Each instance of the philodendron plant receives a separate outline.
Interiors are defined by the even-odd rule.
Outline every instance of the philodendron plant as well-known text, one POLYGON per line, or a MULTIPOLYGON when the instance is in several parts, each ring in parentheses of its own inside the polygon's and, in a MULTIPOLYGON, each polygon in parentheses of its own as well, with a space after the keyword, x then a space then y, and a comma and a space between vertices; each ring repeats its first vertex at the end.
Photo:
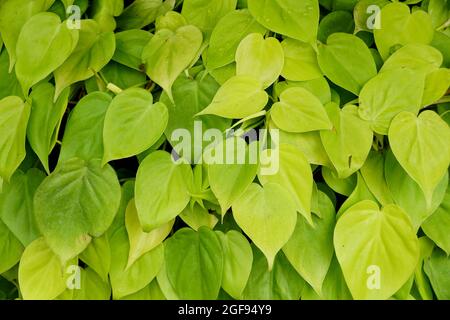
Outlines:
POLYGON ((4 0, 0 2, 0 299, 450 299, 450 199, 449 176, 450 154, 450 0, 142 0, 4 0))

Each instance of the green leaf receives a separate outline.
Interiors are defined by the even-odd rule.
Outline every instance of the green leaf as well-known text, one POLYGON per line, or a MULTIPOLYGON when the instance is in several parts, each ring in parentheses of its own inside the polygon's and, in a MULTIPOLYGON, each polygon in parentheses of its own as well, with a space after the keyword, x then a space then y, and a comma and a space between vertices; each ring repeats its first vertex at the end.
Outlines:
POLYGON ((281 144, 275 149, 267 149, 262 152, 261 157, 261 164, 269 164, 275 155, 277 163, 271 163, 271 166, 278 166, 276 172, 270 175, 265 175, 263 171, 259 170, 258 177, 263 187, 269 183, 275 183, 279 185, 289 192, 295 203, 296 210, 304 216, 309 223, 312 223, 311 212, 311 200, 313 189, 313 177, 310 165, 300 150, 294 146, 287 144, 281 144))
POLYGON ((323 193, 319 191, 319 208, 322 218, 312 217, 313 226, 302 217, 298 216, 294 233, 287 243, 283 248, 283 251, 289 261, 296 270, 314 289, 318 294, 322 294, 322 285, 326 276, 332 260, 334 252, 333 243, 333 234, 335 223, 335 209, 330 199, 323 193))
POLYGON ((154 279, 150 284, 139 291, 135 293, 122 298, 122 299, 119 300, 141 300, 145 301, 152 300, 166 300, 166 299, 156 279, 154 279))
POLYGON ((110 61, 114 54, 115 48, 115 38, 113 32, 102 32, 98 23, 94 20, 80 20, 79 38, 77 45, 71 54, 58 69, 54 71, 56 86, 55 100, 65 88, 79 81, 85 80, 93 76, 98 72, 110 61))
POLYGON ((164 239, 168 236, 172 229, 175 220, 170 221, 164 225, 147 233, 144 232, 140 224, 134 200, 131 200, 127 207, 125 215, 125 223, 130 244, 128 261, 126 269, 127 269, 142 256, 146 253, 152 250, 163 242, 164 239))
POLYGON ((152 34, 147 31, 143 30, 135 29, 124 31, 115 34, 116 49, 112 58, 113 60, 141 72, 142 60, 142 53, 145 47, 149 42, 153 36, 152 34))
POLYGON ((424 270, 426 274, 430 280, 431 284, 436 295, 439 300, 450 300, 450 285, 449 281, 450 269, 450 259, 441 249, 435 248, 432 254, 429 258, 425 260, 424 265, 424 270))
POLYGON ((163 88, 170 98, 172 98, 172 85, 178 76, 194 62, 198 57, 199 51, 201 47, 203 39, 201 32, 197 27, 190 25, 179 28, 175 32, 167 29, 163 29, 157 32, 143 50, 142 59, 146 66, 146 73, 151 79, 163 88))
POLYGON ((264 34, 267 30, 257 22, 251 15, 247 9, 236 10, 229 13, 219 20, 211 35, 207 56, 206 64, 207 70, 214 70, 228 65, 235 61, 236 50, 243 39, 250 34, 255 33, 264 34), (233 33, 229 31, 233 29, 233 33))
POLYGON ((445 68, 440 68, 430 73, 426 76, 424 92, 422 100, 421 106, 428 106, 436 102, 447 93, 447 91, 450 86, 450 70, 445 68))
POLYGON ((158 151, 149 155, 140 165, 137 174, 135 192, 136 207, 138 212, 139 220, 145 233, 164 225, 176 217, 186 206, 190 200, 189 187, 193 178, 190 166, 186 163, 176 162, 172 159, 171 155, 163 151, 158 151))
POLYGON ((319 46, 318 51, 318 62, 321 69, 325 76, 333 82, 343 88, 357 95, 366 83, 377 74, 377 69, 372 55, 369 49, 361 39, 354 35, 343 33, 336 33, 328 37, 327 44, 319 46))
POLYGON ((58 299, 67 300, 109 300, 111 295, 111 288, 108 282, 104 281, 94 270, 90 268, 83 269, 79 268, 80 284, 80 288, 78 289, 76 288, 72 290, 67 289, 63 294, 58 297, 58 299))
POLYGON ((330 131, 321 131, 320 134, 323 145, 329 157, 337 172, 340 179, 347 178, 362 167, 368 155, 372 145, 373 134, 369 127, 368 123, 360 119, 358 115, 358 108, 352 105, 345 106, 341 111, 335 103, 329 103, 325 108, 334 128, 330 131))
POLYGON ((317 59, 317 55, 311 44, 310 44, 293 39, 287 38, 281 42, 284 54, 284 66, 281 74, 285 79, 293 81, 304 81, 316 79, 322 76, 322 72, 319 67, 317 59))
POLYGON ((24 248, 21 243, 3 222, 0 218, 0 255, 2 258, 0 261, 0 273, 4 273, 13 267, 18 263, 21 258, 24 248))
POLYGON ((37 83, 45 78, 63 64, 69 57, 76 47, 78 40, 78 30, 74 29, 69 29, 67 24, 61 22, 59 17, 53 13, 46 12, 37 14, 28 20, 24 25, 18 39, 16 51, 17 55, 16 72, 17 77, 23 89, 24 95, 27 96, 30 88, 37 83))
POLYGON ((276 38, 270 37, 264 39, 260 33, 251 33, 241 41, 237 49, 235 58, 236 62, 236 74, 239 76, 248 76, 260 81, 265 89, 267 88, 277 80, 283 70, 284 62, 284 54, 283 49, 280 43, 276 38))
POLYGON ((253 263, 251 273, 245 289, 242 296, 242 300, 299 300, 303 289, 305 285, 304 281, 298 274, 281 251, 276 258, 271 272, 268 267, 267 260, 262 252, 253 245, 253 263))
POLYGON ((250 150, 244 139, 236 137, 230 137, 219 142, 214 146, 206 151, 205 150, 204 161, 207 165, 209 183, 214 194, 217 198, 221 208, 222 218, 228 210, 235 202, 247 189, 253 181, 256 176, 258 167, 256 163, 251 163, 249 156, 250 150), (242 163, 240 160, 244 160, 242 163))
POLYGON ((403 45, 411 43, 417 43, 428 44, 432 42, 434 31, 431 18, 424 10, 416 10, 411 13, 409 7, 405 4, 396 2, 389 4, 383 7, 380 13, 381 24, 379 28, 373 31, 378 50, 384 61, 388 58, 391 53, 392 48, 398 45, 403 45))
POLYGON ((422 223, 437 209, 444 198, 449 179, 448 174, 445 174, 440 181, 433 193, 432 201, 430 206, 428 206, 425 196, 419 185, 414 181, 402 167, 399 162, 395 159, 394 155, 391 151, 386 154, 385 169, 384 173, 389 190, 395 203, 404 209, 404 210, 409 216, 415 229, 418 230, 422 223))
POLYGON ((203 148, 207 146, 207 142, 197 143, 196 138, 200 128, 198 124, 200 121, 202 132, 205 132, 210 129, 218 129, 223 133, 230 125, 232 121, 215 116, 195 116, 210 104, 219 87, 217 83, 211 76, 200 74, 194 79, 181 76, 175 81, 173 88, 173 103, 170 99, 164 92, 161 96, 160 101, 166 105, 169 113, 169 118, 167 126, 165 130, 165 135, 177 154, 185 159, 190 163, 195 163, 200 159, 203 148), (188 131, 190 135, 190 140, 185 142, 184 137, 179 136, 179 132, 185 132, 184 129, 188 131), (183 139, 180 143, 181 137, 183 139))
POLYGON ((19 267, 19 283, 22 296, 24 300, 50 300, 55 298, 66 289, 65 271, 64 267, 59 258, 49 247, 43 238, 38 238, 29 245, 26 248, 21 259, 19 267))
POLYGON ((352 294, 355 299, 387 299, 397 292, 410 277, 415 269, 419 258, 419 248, 418 241, 409 218, 398 206, 390 204, 380 209, 376 203, 368 200, 358 203, 347 210, 337 222, 334 235, 334 243, 336 254, 343 271, 347 283, 352 294))
POLYGON ((21 88, 20 84, 17 79, 15 72, 9 72, 9 59, 8 50, 0 50, 0 77, 2 80, 0 83, 0 100, 6 97, 11 96, 17 96, 23 98, 22 88, 21 88))
POLYGON ((196 202, 192 208, 190 205, 183 210, 179 216, 188 226, 197 231, 200 227, 204 226, 213 229, 219 220, 214 214, 210 214, 206 208, 204 208, 197 203, 196 202))
POLYGON ((67 122, 62 142, 61 151, 59 158, 59 162, 63 162, 72 158, 77 157, 84 160, 99 159, 103 158, 103 131, 105 114, 112 99, 108 94, 101 92, 94 92, 84 97, 80 100, 72 111, 67 122))
MULTIPOLYGON (((382 205, 386 205, 394 202, 394 201, 385 178, 385 157, 382 153, 371 151, 364 165, 361 169, 360 172, 367 186, 370 191, 382 205)), ((404 210, 407 212, 409 210, 404 210)))
POLYGON ((84 251, 80 254, 79 258, 85 263, 100 276, 100 277, 104 282, 108 282, 108 274, 110 270, 111 260, 110 248, 109 241, 107 234, 105 234, 99 237, 91 239, 92 240, 84 251))
POLYGON ((422 225, 422 229, 427 236, 438 246, 448 254, 449 256, 450 252, 450 239, 448 231, 450 227, 450 189, 447 185, 445 196, 441 204, 438 208, 422 225))
POLYGON ((406 111, 418 114, 421 104, 424 85, 424 78, 420 73, 407 69, 395 69, 383 72, 368 82, 361 91, 360 98, 359 114, 361 118, 369 122, 373 130, 377 133, 387 135, 393 119, 401 112, 406 111), (380 96, 379 92, 385 93, 380 96))
POLYGON ((3 1, 0 4, 0 31, 3 42, 10 55, 10 71, 12 70, 16 61, 16 47, 19 35, 24 24, 33 16, 39 13, 47 10, 51 7, 55 0, 36 0, 32 1, 26 0, 12 0, 8 1, 3 1))
POLYGON ((110 277, 113 294, 113 299, 119 299, 139 291, 148 285, 157 275, 164 261, 164 247, 162 244, 150 251, 146 253, 141 257, 127 269, 127 264, 129 253, 129 246, 126 229, 123 227, 116 230, 111 237, 110 241, 111 253, 111 264, 110 277))
POLYGON ((318 34, 318 40, 325 44, 329 36, 335 33, 346 33, 350 34, 354 33, 355 29, 355 22, 350 12, 344 11, 339 10, 331 12, 322 18, 319 25, 318 34))
POLYGON ((260 82, 252 77, 246 76, 234 76, 224 83, 217 92, 209 106, 196 115, 217 115, 225 118, 234 119, 242 119, 252 115, 264 109, 269 99, 268 94, 264 91, 260 82))
POLYGON ((237 0, 184 0, 181 13, 189 23, 198 27, 203 33, 208 40, 212 32, 218 21, 228 13, 234 10, 237 4, 237 0))
POLYGON ((259 23, 272 31, 302 41, 312 43, 316 40, 319 18, 319 4, 317 0, 306 0, 299 3, 297 0, 274 0, 270 1, 252 0, 248 0, 248 6, 251 13, 259 23))
POLYGON ((332 125, 323 105, 317 97, 304 88, 293 88, 289 88, 283 91, 280 96, 280 102, 275 103, 272 107, 271 112, 271 117, 276 125, 281 129, 288 132, 299 133, 320 130, 332 130, 332 125))
POLYGON ((27 125, 30 113, 30 104, 24 101, 20 98, 16 96, 10 96, 0 100, 0 176, 5 182, 9 182, 10 178, 25 158, 26 154, 25 145, 27 125))
POLYGON ((76 256, 86 248, 91 240, 91 236, 98 237, 102 235, 111 224, 118 209, 120 201, 120 186, 114 170, 110 166, 100 167, 100 160, 85 161, 77 158, 73 158, 60 164, 56 170, 44 180, 36 191, 34 199, 34 207, 37 223, 49 246, 62 260, 66 261, 76 256))
POLYGON ((162 29, 168 29, 174 31, 175 31, 179 28, 188 24, 186 20, 180 13, 174 11, 170 11, 163 15, 159 16, 156 20, 155 25, 156 32, 162 29))
POLYGON ((221 284, 224 264, 224 256, 222 246, 218 235, 214 232, 206 227, 201 227, 198 232, 185 228, 178 231, 165 242, 165 259, 167 276, 174 291, 181 299, 194 300, 208 300, 217 298, 221 284))
POLYGON ((34 87, 30 95, 31 103, 31 112, 27 129, 27 137, 31 147, 38 156, 47 173, 50 173, 48 161, 49 156, 55 146, 62 120, 68 104, 69 94, 69 89, 65 90, 53 104, 53 99, 55 95, 55 87, 49 83, 40 83, 34 87))
POLYGON ((153 103, 153 97, 151 93, 143 89, 137 88, 131 88, 118 94, 112 101, 106 113, 104 123, 103 136, 104 150, 103 163, 118 159, 127 158, 138 154, 150 148, 162 135, 167 125, 168 119, 168 112, 166 107, 162 102, 153 103))
POLYGON ((219 231, 216 233, 218 234, 222 244, 224 256, 224 263, 222 281, 222 288, 235 299, 239 299, 241 296, 245 288, 252 268, 253 256, 252 249, 247 239, 239 232, 232 230, 225 234, 219 231))
POLYGON ((290 193, 279 185, 274 183, 269 183, 262 187, 256 184, 251 184, 246 191, 233 205, 233 215, 237 223, 253 242, 264 254, 267 258, 269 270, 273 269, 275 257, 278 252, 288 241, 294 231, 297 218, 295 203, 290 193))
POLYGON ((133 29, 140 29, 154 22, 156 18, 160 16, 173 9, 176 1, 174 0, 136 0, 127 7, 125 9, 121 15, 117 19, 117 23, 119 28, 124 30, 133 29))
POLYGON ((355 174, 343 179, 338 178, 336 172, 331 169, 327 167, 323 166, 321 170, 322 176, 326 184, 335 192, 349 197, 354 190, 357 184, 357 179, 355 174))
POLYGON ((428 209, 431 205, 433 192, 436 188, 439 182, 447 171, 450 163, 450 149, 447 142, 450 141, 450 129, 446 123, 433 111, 425 111, 418 117, 411 113, 405 112, 398 115, 393 121, 389 130, 389 140, 393 153, 399 162, 411 178, 418 183, 424 193, 428 209))
POLYGON ((33 168, 24 173, 19 170, 13 175, 9 184, 5 184, 2 193, 0 193, 0 218, 3 222, 21 243, 26 246, 38 237, 40 233, 36 225, 33 204, 33 198, 36 190, 45 177, 44 173, 37 169, 33 168))

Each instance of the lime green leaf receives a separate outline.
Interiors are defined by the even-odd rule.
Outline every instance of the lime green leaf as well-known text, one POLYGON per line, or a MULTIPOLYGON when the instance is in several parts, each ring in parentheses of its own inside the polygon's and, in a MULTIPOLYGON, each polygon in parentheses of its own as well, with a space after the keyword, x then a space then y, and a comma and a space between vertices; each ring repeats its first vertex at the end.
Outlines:
POLYGON ((92 240, 85 250, 80 254, 79 258, 97 273, 103 281, 108 282, 108 274, 110 269, 111 261, 109 240, 107 234, 105 234, 100 237, 94 238, 92 240))
POLYGON ((26 154, 25 145, 27 125, 30 113, 30 104, 15 96, 10 96, 0 100, 0 175, 0 176, 6 183, 25 158, 26 154))
POLYGON ((307 0, 299 2, 296 0, 274 0, 270 1, 252 0, 248 0, 248 6, 251 13, 257 21, 267 28, 277 33, 299 40, 312 43, 316 38, 318 28, 319 16, 319 4, 317 0, 307 0))
POLYGON ((129 254, 129 244, 125 227, 123 227, 116 230, 112 235, 110 239, 111 255, 111 263, 110 278, 113 294, 113 299, 119 299, 137 292, 147 286, 156 276, 160 270, 164 260, 164 247, 162 244, 150 251, 146 253, 128 268, 126 268, 129 254))
POLYGON ((364 166, 361 168, 360 172, 367 186, 370 191, 382 205, 386 205, 394 202, 393 198, 390 191, 385 178, 385 158, 383 154, 375 151, 371 151, 365 162, 364 166))
POLYGON ((253 263, 251 273, 245 289, 242 296, 242 299, 247 300, 299 300, 303 289, 305 285, 304 281, 298 274, 286 258, 282 251, 276 257, 272 271, 269 270, 267 260, 263 253, 252 244, 253 254, 253 263))
POLYGON ((197 115, 217 115, 225 118, 234 119, 241 119, 252 115, 262 110, 266 105, 269 99, 268 94, 264 91, 260 82, 249 76, 236 76, 231 78, 220 87, 213 99, 212 103, 197 115))
POLYGON ((94 92, 82 98, 70 114, 64 133, 59 161, 62 162, 70 159, 74 157, 80 158, 84 160, 99 159, 103 158, 103 134, 104 120, 107 109, 112 100, 108 94, 100 92, 94 92))
POLYGON ((116 49, 112 58, 112 60, 139 71, 141 70, 142 60, 142 54, 144 47, 148 44, 151 39, 153 35, 147 31, 143 30, 134 29, 120 32, 115 34, 116 49))
POLYGON ((55 298, 66 289, 65 272, 64 267, 59 258, 48 246, 43 238, 38 238, 29 245, 25 250, 21 259, 19 267, 19 286, 24 300, 50 300, 55 298))
POLYGON ((239 76, 248 76, 258 80, 261 82, 264 88, 268 87, 277 80, 283 70, 284 62, 284 54, 282 46, 276 38, 271 37, 264 39, 260 33, 252 33, 243 39, 240 43, 237 49, 235 58, 236 62, 236 74, 239 76))
POLYGON ((124 30, 133 29, 140 29, 154 22, 156 18, 160 16, 173 9, 176 1, 174 0, 137 0, 130 4, 117 19, 117 23, 119 28, 124 30))
POLYGON ((125 223, 130 244, 128 261, 126 269, 127 269, 142 256, 162 243, 163 241, 169 234, 172 229, 175 220, 173 220, 162 226, 148 233, 144 233, 140 224, 134 200, 131 200, 127 207, 125 215, 125 223))
POLYGON ((274 183, 278 184, 290 193, 295 203, 296 210, 304 216, 309 223, 312 223, 311 214, 311 200, 313 188, 313 177, 310 165, 305 157, 299 149, 294 146, 287 144, 282 144, 276 149, 267 149, 262 152, 261 157, 261 163, 266 164, 272 160, 274 152, 278 154, 278 164, 270 164, 273 165, 278 165, 278 167, 275 174, 269 175, 264 175, 262 171, 259 170, 258 177, 263 186, 269 183, 274 183))
POLYGON ((280 102, 273 104, 271 111, 271 116, 275 124, 281 129, 288 132, 300 133, 319 130, 332 130, 332 125, 323 105, 317 97, 304 88, 290 88, 283 91, 280 96, 280 102))
POLYGON ((329 117, 333 125, 332 131, 321 131, 320 134, 323 145, 332 163, 337 171, 339 179, 347 178, 362 167, 368 155, 372 145, 373 135, 368 123, 360 119, 358 115, 358 108, 352 105, 345 106, 341 111, 335 103, 331 103, 325 106, 329 117))
POLYGON ((178 231, 165 242, 165 260, 167 276, 172 287, 176 294, 182 299, 192 299, 196 300, 217 299, 222 280, 224 261, 224 255, 219 237, 215 232, 205 227, 201 227, 198 232, 185 228, 178 231))
POLYGON ((312 80, 322 76, 322 73, 319 67, 317 59, 317 55, 311 44, 288 38, 281 43, 284 54, 284 66, 281 74, 285 79, 293 81, 303 81, 312 80))
POLYGON ((405 112, 398 115, 393 121, 389 131, 389 140, 393 153, 399 162, 411 178, 418 183, 425 195, 427 203, 427 208, 431 206, 433 192, 436 188, 439 182, 447 171, 450 163, 450 149, 448 143, 450 140, 450 129, 446 123, 433 111, 425 111, 418 117, 411 113, 405 112))
POLYGON ((318 62, 321 69, 325 76, 333 82, 343 88, 357 95, 358 95, 365 83, 377 74, 377 69, 371 53, 369 49, 361 39, 354 35, 343 33, 335 33, 328 37, 327 44, 319 46, 318 51, 318 62))
POLYGON ((335 223, 335 212, 333 204, 324 193, 319 192, 319 209, 323 218, 313 217, 313 226, 301 216, 298 216, 295 230, 291 238, 283 248, 283 251, 289 261, 300 275, 311 285, 318 294, 322 294, 322 285, 326 276, 331 263, 334 251, 333 244, 333 234, 335 223))
POLYGON ((80 285, 79 289, 76 288, 71 290, 67 289, 63 294, 58 297, 58 299, 69 300, 109 300, 111 295, 111 288, 108 282, 105 282, 92 268, 82 269, 80 267, 79 272, 80 280, 80 285))
POLYGON ((257 22, 251 15, 247 9, 236 10, 229 13, 220 20, 212 32, 207 55, 206 66, 209 70, 217 69, 228 65, 235 61, 236 51, 241 41, 248 35, 252 33, 256 33, 265 34, 266 29, 257 22), (229 31, 233 29, 233 33, 229 31))
POLYGON ((380 13, 380 18, 381 22, 379 28, 374 28, 374 36, 377 47, 383 59, 386 60, 389 56, 393 47, 399 45, 404 45, 410 43, 417 43, 428 44, 432 42, 434 31, 431 18, 424 10, 417 10, 412 13, 407 5, 402 3, 396 2, 387 5, 383 7, 380 13))
POLYGON ((161 30, 155 34, 147 45, 143 50, 142 59, 146 66, 146 72, 151 79, 162 87, 169 96, 172 97, 171 89, 174 82, 178 76, 194 62, 198 57, 199 51, 201 47, 203 39, 201 32, 196 26, 189 25, 180 28, 174 32, 170 30, 166 29, 161 30))
POLYGON ((105 117, 103 135, 104 149, 103 164, 112 160, 131 157, 140 153, 151 147, 162 135, 167 125, 168 119, 168 112, 166 106, 161 102, 153 103, 153 95, 144 89, 136 88, 132 88, 124 91, 117 95, 112 101, 106 113, 105 117))
POLYGON ((55 98, 59 96, 64 89, 74 83, 85 80, 93 76, 103 68, 111 59, 114 54, 115 48, 115 38, 113 32, 102 32, 98 23, 93 20, 80 20, 81 27, 79 31, 79 37, 78 42, 74 50, 71 54, 58 69, 54 71, 56 86, 55 98))
POLYGON ((109 166, 101 167, 99 160, 86 161, 76 158, 61 163, 50 176, 46 178, 36 191, 34 199, 34 207, 37 223, 50 248, 61 257, 63 262, 76 256, 84 250, 91 241, 91 236, 98 237, 102 235, 112 223, 120 202, 120 186, 114 170, 109 166))
POLYGON ((135 198, 139 219, 144 231, 148 232, 164 225, 176 217, 186 206, 190 200, 189 187, 193 178, 190 166, 184 163, 177 163, 172 159, 171 155, 163 151, 158 151, 149 155, 140 165, 137 174, 135 192, 135 198))
POLYGON ((417 264, 419 257, 419 248, 418 241, 409 219, 402 209, 395 205, 387 205, 380 210, 376 203, 367 200, 358 203, 347 210, 337 222, 334 235, 334 244, 338 260, 342 268, 347 283, 352 294, 355 299, 387 299, 397 292, 411 276, 417 264))
POLYGON ((57 15, 53 13, 46 12, 37 14, 27 21, 23 27, 18 39, 16 51, 17 55, 16 74, 26 96, 30 88, 35 84, 42 80, 64 63, 76 47, 78 40, 78 30, 74 29, 69 29, 66 23, 62 23, 57 15))
POLYGON ((278 252, 287 242, 293 233, 297 219, 296 206, 292 196, 289 192, 277 184, 273 183, 269 183, 262 187, 256 184, 250 185, 246 191, 233 205, 233 215, 237 223, 250 238, 261 250, 267 258, 269 270, 273 268, 275 257, 278 252))
POLYGON ((359 114, 361 118, 370 122, 372 129, 377 133, 387 135, 390 126, 392 121, 396 115, 403 111, 408 111, 416 114, 419 112, 422 100, 424 85, 424 78, 421 73, 407 69, 400 68, 383 72, 368 82, 361 91, 360 100, 359 114), (383 95, 378 94, 383 91, 383 95))
POLYGON ((162 29, 168 29, 174 31, 175 31, 179 28, 188 24, 186 20, 180 13, 174 11, 170 11, 163 15, 159 16, 156 20, 155 25, 156 32, 162 29))
POLYGON ((13 175, 9 184, 5 184, 2 193, 0 193, 0 218, 11 231, 20 241, 25 247, 38 237, 40 233, 36 225, 33 204, 33 198, 36 190, 41 183, 45 179, 45 174, 39 170, 34 168, 24 173, 19 170, 13 175))
POLYGON ((31 101, 31 113, 27 129, 27 138, 32 148, 39 158, 47 173, 50 173, 48 161, 48 157, 55 146, 62 120, 67 107, 69 96, 69 89, 65 90, 53 104, 53 99, 55 95, 55 89, 53 85, 49 83, 40 83, 34 87, 30 95, 31 101))
POLYGON ((450 300, 450 259, 441 249, 435 248, 432 254, 429 258, 425 260, 424 267, 425 272, 430 280, 432 286, 436 295, 439 300, 450 300))
POLYGON ((0 254, 2 258, 0 261, 0 272, 3 273, 7 271, 17 264, 21 258, 24 248, 20 241, 15 236, 3 222, 0 218, 0 254))
POLYGON ((225 140, 222 140, 210 150, 204 151, 209 153, 204 155, 205 161, 207 164, 208 176, 211 189, 218 200, 221 207, 222 217, 233 204, 245 191, 253 181, 257 173, 257 164, 248 162, 249 149, 246 143, 243 139, 236 137, 232 137, 225 140), (209 155, 220 157, 217 162, 213 162, 213 160, 208 158, 209 155), (237 163, 244 154, 245 156, 243 163, 237 163), (232 162, 228 162, 228 159, 232 159, 232 162))

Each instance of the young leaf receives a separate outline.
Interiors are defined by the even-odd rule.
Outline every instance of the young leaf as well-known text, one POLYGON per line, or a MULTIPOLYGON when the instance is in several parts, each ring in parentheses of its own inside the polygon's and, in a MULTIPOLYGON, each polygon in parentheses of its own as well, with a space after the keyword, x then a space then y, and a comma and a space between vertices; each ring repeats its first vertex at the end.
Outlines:
POLYGON ((237 223, 253 242, 265 255, 268 263, 269 271, 273 269, 275 257, 278 252, 287 242, 293 233, 295 228, 295 224, 297 219, 296 206, 292 196, 289 192, 277 184, 273 183, 269 183, 262 187, 256 184, 250 185, 246 191, 233 205, 233 215, 237 223))
POLYGON ((171 155, 163 151, 158 151, 149 155, 140 165, 137 174, 135 192, 135 196, 136 206, 140 222, 144 232, 149 232, 166 224, 177 216, 183 210, 190 200, 189 187, 193 178, 190 166, 181 162, 176 162, 172 159, 171 155))
POLYGON ((127 158, 138 154, 150 148, 162 135, 167 125, 168 119, 168 112, 166 107, 162 102, 153 103, 153 98, 152 94, 145 90, 140 88, 132 88, 124 91, 117 95, 112 101, 106 113, 104 122, 103 137, 104 150, 103 163, 118 159, 127 158))
POLYGON ((252 115, 262 110, 266 105, 269 98, 267 93, 263 90, 260 82, 252 77, 246 76, 234 76, 221 86, 210 105, 196 115, 217 115, 225 118, 234 119, 241 119, 252 115))
POLYGON ((450 140, 450 129, 446 123, 434 112, 430 111, 425 111, 417 117, 413 114, 408 112, 404 112, 398 115, 393 121, 389 131, 389 140, 393 153, 399 162, 411 178, 418 183, 425 195, 427 207, 431 206, 433 192, 446 172, 450 164, 450 149, 448 143, 450 140))
POLYGON ((67 24, 61 22, 59 17, 53 13, 46 12, 35 15, 25 23, 18 38, 16 51, 17 55, 16 74, 21 85, 25 96, 27 96, 30 88, 37 83, 45 78, 63 64, 69 57, 76 47, 78 40, 78 30, 74 29, 69 29, 67 24))
POLYGON ((284 62, 284 54, 282 46, 276 38, 271 37, 264 39, 260 33, 251 33, 241 41, 237 49, 235 58, 236 62, 236 74, 239 76, 248 76, 260 81, 265 89, 277 80, 283 70, 284 62))
POLYGON ((281 129, 288 132, 299 133, 320 130, 332 130, 332 124, 322 104, 319 99, 307 90, 303 88, 288 88, 281 93, 280 98, 280 102, 275 103, 272 107, 271 112, 271 117, 276 125, 281 129))
POLYGON ((201 47, 203 39, 201 31, 195 26, 189 25, 180 28, 174 32, 167 29, 163 29, 157 32, 143 50, 142 59, 146 66, 146 72, 151 79, 162 87, 172 100, 172 85, 178 76, 194 62, 198 57, 199 51, 201 47))

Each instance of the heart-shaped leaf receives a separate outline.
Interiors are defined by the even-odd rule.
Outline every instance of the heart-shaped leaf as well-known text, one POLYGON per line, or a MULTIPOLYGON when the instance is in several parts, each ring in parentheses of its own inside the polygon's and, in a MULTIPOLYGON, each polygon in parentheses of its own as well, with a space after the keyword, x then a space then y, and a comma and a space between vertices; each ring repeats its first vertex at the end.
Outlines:
POLYGON ((162 102, 153 103, 153 97, 151 93, 141 88, 132 88, 124 91, 117 95, 112 101, 106 113, 104 122, 103 137, 104 149, 103 164, 112 160, 131 157, 140 153, 151 147, 162 135, 167 125, 168 119, 168 112, 166 107, 162 102))
POLYGON ((356 204, 346 211, 337 222, 334 234, 334 243, 336 254, 343 271, 346 281, 352 294, 355 299, 387 299, 397 292, 411 276, 419 259, 419 247, 417 238, 409 218, 398 206, 390 204, 380 209, 376 203, 366 200, 356 204), (401 256, 397 252, 402 252, 401 256))
POLYGON ((91 241, 91 236, 99 238, 110 226, 119 207, 120 199, 120 184, 114 171, 110 166, 100 167, 100 160, 85 161, 77 158, 73 158, 60 164, 56 170, 44 180, 36 191, 34 198, 34 207, 37 224, 50 248, 61 257, 62 261, 66 261, 76 256, 84 250, 91 241))
POLYGON ((246 191, 238 200, 233 203, 233 215, 237 223, 253 242, 264 254, 267 258, 269 270, 272 270, 274 263, 275 257, 279 250, 287 243, 294 231, 297 218, 295 203, 290 193, 279 185, 274 183, 269 183, 262 187, 256 184, 251 184, 246 191))
POLYGON ((393 153, 399 162, 411 178, 418 183, 425 195, 427 203, 427 208, 431 206, 433 192, 446 172, 450 164, 450 149, 448 143, 450 140, 450 128, 435 112, 429 111, 425 111, 417 117, 413 114, 408 112, 404 112, 398 115, 393 121, 389 130, 389 140, 393 153))

